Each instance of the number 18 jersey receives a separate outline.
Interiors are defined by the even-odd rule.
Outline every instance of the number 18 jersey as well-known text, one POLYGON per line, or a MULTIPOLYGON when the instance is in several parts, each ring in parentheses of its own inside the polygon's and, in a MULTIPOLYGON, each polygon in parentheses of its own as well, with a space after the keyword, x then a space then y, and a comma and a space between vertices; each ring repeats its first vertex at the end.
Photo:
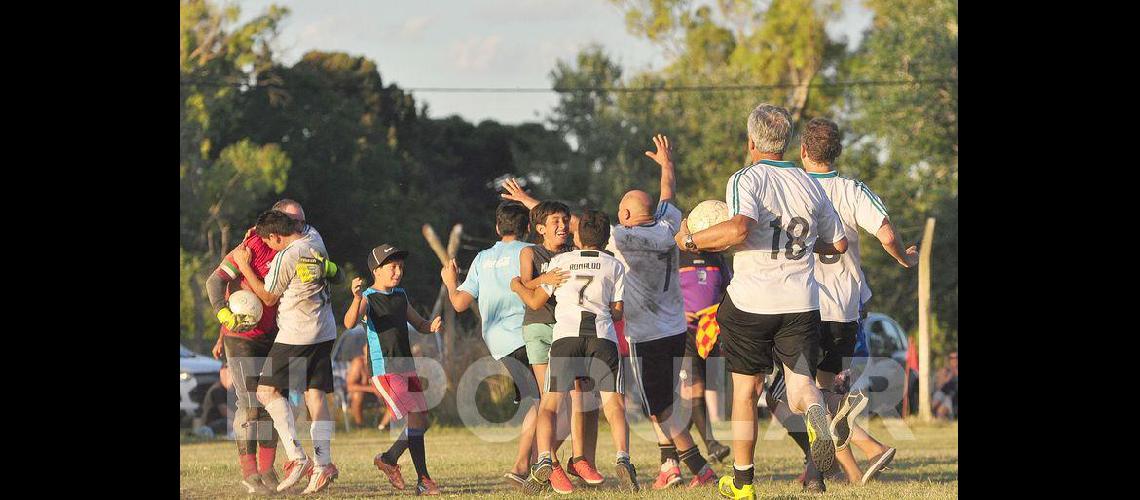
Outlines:
POLYGON ((733 278, 726 290, 739 310, 755 314, 779 314, 811 311, 820 309, 819 286, 814 276, 814 258, 812 251, 818 237, 826 243, 832 243, 844 237, 844 232, 838 215, 820 184, 792 162, 762 160, 740 170, 730 177, 726 187, 726 201, 730 210, 730 216, 745 215, 754 221, 745 241, 735 248, 733 278))
POLYGON ((592 337, 603 338, 618 343, 610 311, 610 303, 622 301, 625 269, 621 262, 607 253, 597 250, 576 250, 557 255, 550 262, 549 267, 560 269, 569 273, 569 280, 555 288, 548 284, 541 285, 545 291, 558 301, 554 313, 556 323, 553 329, 553 341, 568 337, 592 337))

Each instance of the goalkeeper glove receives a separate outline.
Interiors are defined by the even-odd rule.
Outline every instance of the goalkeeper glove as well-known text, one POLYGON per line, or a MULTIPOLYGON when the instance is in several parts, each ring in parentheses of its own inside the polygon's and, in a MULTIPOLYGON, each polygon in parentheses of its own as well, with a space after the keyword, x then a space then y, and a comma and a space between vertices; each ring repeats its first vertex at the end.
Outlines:
POLYGON ((223 307, 217 314, 217 318, 223 326, 232 332, 238 333, 247 331, 253 329, 257 323, 253 321, 252 316, 240 314, 235 314, 227 307, 223 307))
POLYGON ((328 279, 335 283, 339 281, 339 269, 337 265, 324 257, 314 249, 310 249, 312 257, 302 257, 296 267, 297 275, 303 283, 308 283, 323 278, 328 279))

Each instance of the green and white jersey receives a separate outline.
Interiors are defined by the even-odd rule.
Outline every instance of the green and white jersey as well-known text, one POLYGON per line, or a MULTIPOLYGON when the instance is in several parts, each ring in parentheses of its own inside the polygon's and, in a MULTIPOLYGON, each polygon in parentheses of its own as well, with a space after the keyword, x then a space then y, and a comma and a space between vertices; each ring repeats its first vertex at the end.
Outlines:
POLYGON ((810 173, 823 187, 840 217, 848 243, 848 250, 842 255, 816 255, 815 276, 820 285, 821 317, 822 321, 849 322, 858 320, 860 303, 869 299, 871 294, 861 267, 859 240, 859 227, 874 235, 889 218, 883 202, 863 182, 839 176, 835 171, 824 173, 810 173))
POLYGON ((296 272, 297 265, 304 260, 314 260, 311 252, 315 251, 327 259, 328 253, 319 237, 307 232, 304 236, 292 242, 276 255, 270 265, 264 283, 267 291, 271 294, 280 296, 277 312, 278 333, 274 342, 292 345, 310 345, 336 339, 336 323, 331 306, 331 293, 326 279, 318 279, 304 284, 296 272))
POLYGON ((553 341, 568 337, 589 337, 604 338, 617 343, 616 333, 610 311, 610 303, 623 301, 625 267, 619 260, 601 250, 575 250, 556 255, 550 262, 550 267, 560 269, 569 273, 569 280, 557 287, 547 284, 542 285, 543 289, 557 301, 554 314, 553 341))
POLYGON ((819 182, 791 162, 763 160, 736 172, 729 180, 726 187, 726 200, 731 216, 744 215, 753 220, 747 239, 735 248, 734 275, 726 290, 735 305, 743 311, 755 314, 779 314, 812 311, 820 308, 819 286, 814 275, 814 259, 812 251, 817 239, 833 244, 844 236, 839 217, 819 182))

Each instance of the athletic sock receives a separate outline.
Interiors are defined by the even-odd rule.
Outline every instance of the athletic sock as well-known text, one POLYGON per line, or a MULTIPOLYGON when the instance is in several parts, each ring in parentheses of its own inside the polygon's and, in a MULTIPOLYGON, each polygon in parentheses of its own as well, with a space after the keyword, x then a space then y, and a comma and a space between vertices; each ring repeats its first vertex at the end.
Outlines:
POLYGON ((707 464, 706 460, 700 453, 698 447, 694 444, 693 448, 679 452, 680 460, 684 462, 686 466, 694 475, 698 475, 707 464))
POLYGON ((408 445, 418 478, 426 478, 431 479, 427 469, 424 444, 424 430, 420 429, 408 429, 408 445))
POLYGON ((408 437, 408 430, 406 427, 397 439, 386 452, 381 455, 381 460, 388 465, 396 465, 399 459, 409 446, 408 437))
POLYGON ((276 453, 276 442, 273 447, 268 447, 259 445, 257 453, 258 469, 258 473, 263 474, 267 473, 274 468, 275 457, 276 453))
POLYGON ((616 451, 616 461, 619 462, 625 461, 626 462, 630 462, 630 457, 628 451, 616 451))
POLYGON ((733 464, 734 475, 733 484, 736 489, 741 489, 742 487, 753 483, 754 473, 754 464, 749 464, 743 467, 739 465, 733 464))
POLYGON ((256 455, 252 454, 246 454, 239 454, 239 462, 243 478, 247 478, 250 476, 258 473, 256 459, 256 455))
POLYGON ((332 463, 331 454, 331 440, 334 432, 335 424, 333 421, 313 421, 311 428, 311 435, 314 447, 314 457, 317 466, 324 466, 332 463))
POLYGON ((658 444, 660 451, 660 460, 663 465, 669 460, 671 459, 675 462, 679 463, 680 459, 675 445, 671 444, 662 444, 658 444))
POLYGON ((303 450, 296 434, 294 416, 292 410, 292 406, 286 398, 279 397, 265 405, 266 410, 272 418, 274 428, 276 429, 281 439, 282 444, 290 460, 301 460, 306 458, 303 450))

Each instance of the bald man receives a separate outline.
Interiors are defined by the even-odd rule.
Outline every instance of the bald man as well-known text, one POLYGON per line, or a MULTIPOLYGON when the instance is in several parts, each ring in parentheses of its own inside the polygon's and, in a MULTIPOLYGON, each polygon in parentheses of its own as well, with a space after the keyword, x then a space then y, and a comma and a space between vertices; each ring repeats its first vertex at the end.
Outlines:
POLYGON ((674 239, 681 225, 682 213, 672 202, 675 190, 675 177, 669 138, 659 134, 652 139, 657 151, 644 153, 661 167, 659 200, 653 206, 650 194, 640 190, 631 190, 624 195, 619 205, 618 224, 613 227, 607 249, 626 266, 624 301, 625 305, 624 333, 630 345, 630 356, 641 390, 641 398, 648 409, 658 435, 662 467, 653 487, 658 490, 682 483, 680 463, 684 463, 693 475, 689 488, 710 484, 715 480, 715 474, 697 448, 687 428, 689 415, 673 414, 673 405, 678 391, 677 378, 684 355, 687 327, 677 265, 679 254, 674 239))

